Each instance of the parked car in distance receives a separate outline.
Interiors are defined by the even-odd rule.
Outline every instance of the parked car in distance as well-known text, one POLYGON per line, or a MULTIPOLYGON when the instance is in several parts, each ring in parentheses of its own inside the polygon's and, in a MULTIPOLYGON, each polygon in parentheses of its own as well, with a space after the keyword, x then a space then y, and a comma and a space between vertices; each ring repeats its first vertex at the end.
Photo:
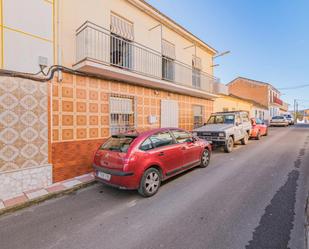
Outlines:
POLYGON ((221 112, 213 113, 210 117, 205 125, 194 130, 194 134, 200 138, 209 141, 216 146, 224 146, 225 152, 230 153, 233 149, 235 142, 240 141, 244 145, 248 144, 249 135, 252 127, 248 112, 244 111, 234 111, 230 112, 221 112))
POLYGON ((283 116, 288 120, 289 124, 290 125, 294 125, 294 119, 292 115, 290 114, 284 114, 283 116))
POLYGON ((270 126, 289 126, 289 121, 283 116, 275 116, 271 118, 270 122, 270 126))
POLYGON ((263 136, 267 136, 268 134, 268 127, 263 120, 256 118, 252 118, 251 121, 252 127, 250 135, 250 138, 254 138, 258 140, 263 136))
POLYGON ((99 147, 94 156, 93 164, 96 180, 105 184, 113 186, 122 189, 137 189, 142 196, 147 197, 154 195, 158 190, 162 181, 191 168, 196 166, 207 167, 210 161, 211 151, 211 145, 206 141, 193 136, 192 133, 176 128, 162 128, 155 129, 141 133, 131 133, 115 135, 111 136, 104 144, 99 147))

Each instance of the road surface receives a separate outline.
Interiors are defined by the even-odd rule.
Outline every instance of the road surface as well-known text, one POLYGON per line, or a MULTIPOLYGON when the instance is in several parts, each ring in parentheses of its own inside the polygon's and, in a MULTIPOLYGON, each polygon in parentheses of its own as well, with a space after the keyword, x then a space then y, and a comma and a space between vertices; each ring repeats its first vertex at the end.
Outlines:
POLYGON ((246 146, 239 145, 232 154, 227 154, 217 150, 212 157, 211 164, 205 169, 198 168, 174 178, 163 185, 157 195, 151 198, 142 198, 134 191, 122 191, 96 184, 70 195, 48 201, 0 218, 0 249, 49 249, 53 248, 66 249, 119 249, 153 249, 157 248, 180 249, 279 249, 305 249, 305 207, 309 184, 309 126, 297 126, 287 128, 272 128, 268 137, 263 137, 261 141, 252 141, 246 146))

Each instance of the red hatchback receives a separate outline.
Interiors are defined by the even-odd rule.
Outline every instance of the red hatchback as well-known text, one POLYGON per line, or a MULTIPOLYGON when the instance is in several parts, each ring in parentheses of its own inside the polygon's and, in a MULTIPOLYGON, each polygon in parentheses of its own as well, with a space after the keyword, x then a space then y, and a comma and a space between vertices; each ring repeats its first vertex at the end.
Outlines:
POLYGON ((268 134, 268 126, 260 119, 253 118, 251 119, 252 127, 250 137, 258 140, 262 137, 260 136, 267 136, 268 134))
POLYGON ((190 133, 184 130, 175 128, 160 128, 141 133, 130 133, 115 135, 111 136, 97 151, 94 157, 93 168, 94 166, 96 180, 108 185, 114 186, 123 189, 138 189, 139 193, 146 197, 154 195, 158 190, 162 181, 191 168, 196 166, 207 167, 210 161, 211 147, 207 141, 195 137, 190 133))

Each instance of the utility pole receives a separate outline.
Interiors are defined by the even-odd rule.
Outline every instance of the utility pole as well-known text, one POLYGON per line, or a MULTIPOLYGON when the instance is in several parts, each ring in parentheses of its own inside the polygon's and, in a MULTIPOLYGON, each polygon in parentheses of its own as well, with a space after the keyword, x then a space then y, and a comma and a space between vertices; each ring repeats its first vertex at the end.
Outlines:
POLYGON ((294 99, 294 121, 296 124, 297 120, 297 112, 296 111, 297 101, 298 100, 294 99))

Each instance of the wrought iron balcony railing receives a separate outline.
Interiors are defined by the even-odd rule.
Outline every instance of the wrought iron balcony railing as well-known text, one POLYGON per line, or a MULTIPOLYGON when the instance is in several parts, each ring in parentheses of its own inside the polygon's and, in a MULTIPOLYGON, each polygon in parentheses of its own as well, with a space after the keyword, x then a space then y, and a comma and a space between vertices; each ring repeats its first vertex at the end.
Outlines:
POLYGON ((98 62, 98 63, 116 67, 156 79, 167 81, 177 84, 197 89, 211 93, 215 93, 218 88, 219 80, 216 78, 200 70, 194 69, 190 66, 175 60, 165 57, 159 52, 135 42, 124 39, 97 25, 87 21, 76 31, 76 55, 77 63, 87 59, 98 62))

